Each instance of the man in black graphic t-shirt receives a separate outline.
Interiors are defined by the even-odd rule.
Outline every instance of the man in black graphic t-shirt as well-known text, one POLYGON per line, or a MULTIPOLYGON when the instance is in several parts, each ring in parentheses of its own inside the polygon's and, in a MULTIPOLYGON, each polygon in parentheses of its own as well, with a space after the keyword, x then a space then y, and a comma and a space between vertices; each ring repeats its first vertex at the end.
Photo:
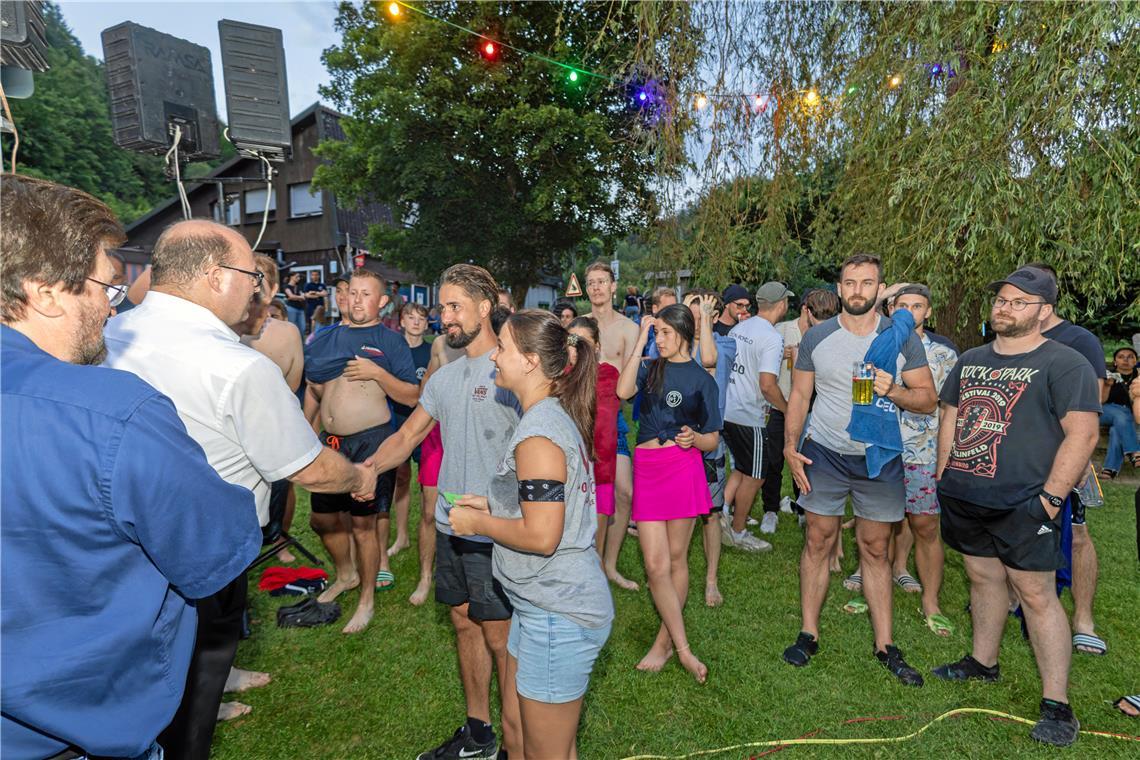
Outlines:
POLYGON ((1098 437, 1099 388, 1083 357, 1074 350, 1043 337, 1040 331, 1056 300, 1056 285, 1043 271, 1025 267, 990 287, 996 291, 990 316, 997 337, 994 343, 965 352, 942 387, 937 471, 943 540, 963 555, 971 584, 973 651, 960 661, 935 668, 934 675, 947 680, 997 680, 999 647, 1007 612, 1007 579, 1021 600, 1043 684, 1042 716, 1030 735, 1038 741, 1065 746, 1076 740, 1079 726, 1067 701, 1068 674, 1071 657, 1068 620, 1054 590, 1054 572, 1062 563, 1060 518, 1065 497, 1082 476, 1098 437))

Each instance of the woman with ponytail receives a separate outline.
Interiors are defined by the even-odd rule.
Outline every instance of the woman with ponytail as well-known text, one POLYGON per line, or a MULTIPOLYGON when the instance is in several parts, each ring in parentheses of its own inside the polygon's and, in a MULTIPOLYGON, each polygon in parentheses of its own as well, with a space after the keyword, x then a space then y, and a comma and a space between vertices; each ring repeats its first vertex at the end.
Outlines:
POLYGON ((592 350, 598 360, 598 371, 596 387, 596 409, 594 429, 594 471, 596 494, 596 507, 598 526, 596 537, 596 548, 600 557, 604 556, 607 532, 615 511, 615 489, 617 446, 617 418, 620 413, 621 400, 615 394, 620 371, 611 364, 600 361, 600 333, 596 320, 591 317, 578 317, 571 322, 567 330, 579 338, 577 351, 592 350))
POLYGON ((523 736, 523 756, 576 758, 576 734, 582 703, 593 665, 610 632, 613 616, 612 598, 594 543, 596 529, 593 490, 595 391, 598 366, 594 351, 546 311, 526 310, 511 315, 499 334, 498 346, 491 357, 497 368, 495 384, 514 393, 524 411, 486 496, 465 494, 448 513, 456 536, 483 535, 494 540, 493 570, 514 608, 508 643, 508 676, 514 678, 519 697, 523 736))
POLYGON ((707 667, 692 653, 682 614, 689 586, 688 550, 696 516, 709 514, 712 506, 701 453, 716 450, 722 425, 716 381, 691 356, 696 322, 688 307, 676 304, 662 309, 656 317, 643 317, 639 340, 619 379, 617 395, 625 400, 642 391, 641 417, 633 464, 633 492, 632 517, 636 522, 651 593, 662 623, 655 641, 636 668, 646 671, 660 671, 675 652, 679 661, 701 684, 707 679, 707 667), (651 325, 655 327, 658 358, 645 360, 641 357, 651 325))

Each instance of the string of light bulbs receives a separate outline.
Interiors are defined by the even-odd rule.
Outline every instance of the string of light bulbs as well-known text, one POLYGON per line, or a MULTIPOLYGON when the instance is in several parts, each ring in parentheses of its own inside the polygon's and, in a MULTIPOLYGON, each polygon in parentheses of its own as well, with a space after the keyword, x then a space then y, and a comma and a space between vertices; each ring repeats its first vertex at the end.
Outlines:
MULTIPOLYGON (((441 23, 479 39, 479 54, 488 61, 497 61, 504 50, 512 51, 522 56, 541 61, 566 71, 566 80, 575 85, 587 78, 630 87, 633 105, 640 108, 654 107, 663 98, 656 82, 650 79, 640 83, 627 82, 616 77, 560 61, 540 53, 528 50, 458 23, 403 0, 373 0, 378 5, 382 5, 393 22, 400 22, 407 11, 441 23)), ((781 92, 773 85, 765 91, 745 92, 716 89, 683 90, 676 93, 684 102, 691 102, 696 111, 703 111, 712 104, 743 103, 745 107, 757 114, 764 114, 774 101, 779 106, 791 96, 797 99, 807 109, 819 108, 827 99, 815 86, 781 92)), ((953 66, 942 63, 915 64, 924 70, 928 82, 956 77, 957 73, 953 66)), ((902 70, 889 74, 883 84, 887 90, 894 91, 901 88, 906 78, 902 70)), ((839 101, 856 93, 860 89, 858 84, 849 84, 840 92, 839 101)), ((999 53, 1008 48, 1007 43, 994 41, 991 52, 999 53)))

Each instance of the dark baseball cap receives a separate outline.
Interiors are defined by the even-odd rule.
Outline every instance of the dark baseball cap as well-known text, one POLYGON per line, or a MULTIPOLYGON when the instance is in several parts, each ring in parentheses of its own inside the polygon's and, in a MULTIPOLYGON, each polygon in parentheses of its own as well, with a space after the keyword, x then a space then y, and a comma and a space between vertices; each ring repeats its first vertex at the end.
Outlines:
POLYGON ((996 293, 1002 286, 1007 284, 1019 289, 1028 294, 1039 296, 1048 304, 1056 304, 1058 295, 1057 283, 1048 272, 1031 266, 1026 266, 1020 268, 1001 280, 990 283, 989 289, 996 293))
POLYGON ((773 281, 764 284, 757 290, 755 298, 758 303, 777 303, 795 294, 782 283, 773 281))
POLYGON ((722 295, 723 302, 727 304, 739 300, 751 300, 751 295, 747 289, 738 284, 732 284, 725 288, 722 295))
POLYGON ((909 284, 901 288, 895 293, 894 298, 904 295, 919 295, 925 298, 928 302, 932 302, 931 291, 926 285, 916 283, 909 284))

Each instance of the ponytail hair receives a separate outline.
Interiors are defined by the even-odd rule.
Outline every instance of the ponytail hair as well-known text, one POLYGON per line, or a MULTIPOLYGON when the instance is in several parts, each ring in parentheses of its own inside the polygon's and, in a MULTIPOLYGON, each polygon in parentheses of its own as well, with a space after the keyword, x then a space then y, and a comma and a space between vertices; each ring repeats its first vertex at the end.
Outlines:
MULTIPOLYGON (((685 346, 691 351, 693 345, 695 333, 695 320, 689 307, 679 304, 674 304, 660 310, 656 316, 657 320, 666 324, 676 332, 685 346)), ((647 377, 647 387, 653 394, 660 394, 664 380, 665 366, 668 360, 660 356, 652 362, 647 377)))
POLYGON ((544 310, 528 309, 514 313, 507 321, 514 341, 522 353, 536 355, 539 360, 539 369, 551 383, 551 395, 559 400, 578 428, 590 459, 594 459, 594 425, 596 410, 596 389, 598 366, 594 350, 579 343, 578 337, 562 327, 558 318, 544 310))

